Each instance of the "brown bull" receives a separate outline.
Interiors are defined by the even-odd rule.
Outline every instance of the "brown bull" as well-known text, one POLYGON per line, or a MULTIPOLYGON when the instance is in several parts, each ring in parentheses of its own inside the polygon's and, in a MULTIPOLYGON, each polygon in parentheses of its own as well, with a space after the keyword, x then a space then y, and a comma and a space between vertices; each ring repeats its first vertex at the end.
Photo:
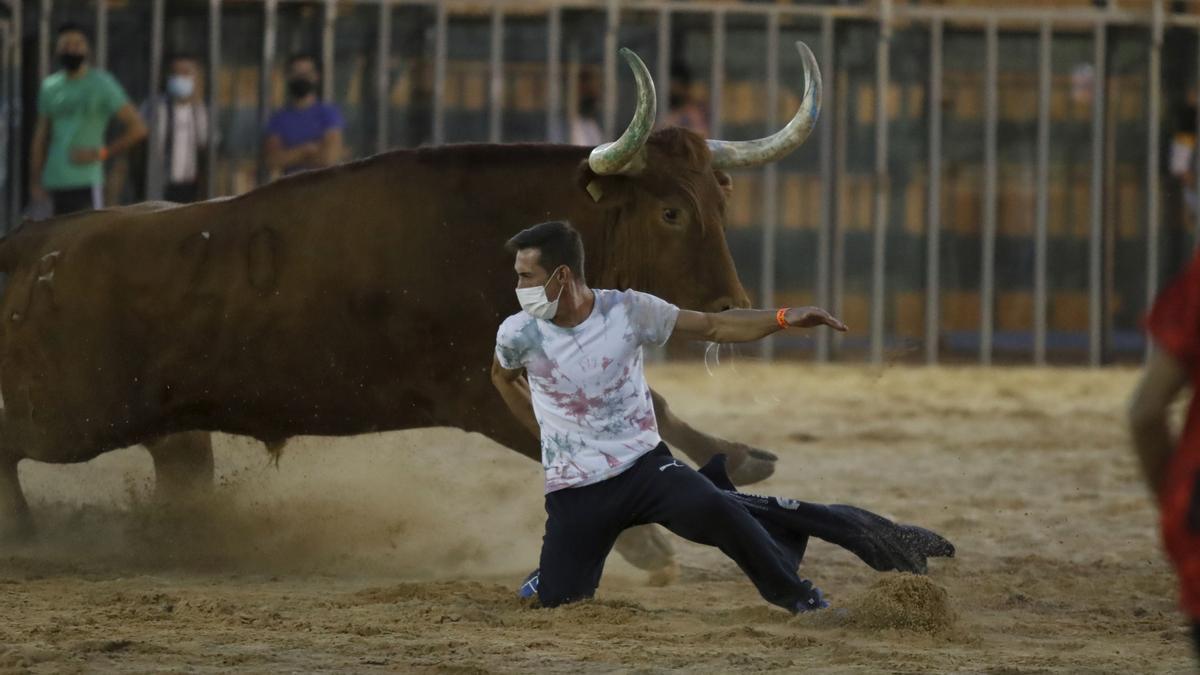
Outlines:
MULTIPOLYGON (((145 205, 65 217, 24 228, 0 242, 0 270, 7 274, 0 314, 0 529, 27 530, 31 521, 15 468, 22 458, 56 463, 86 461, 109 450, 159 438, 149 445, 161 480, 184 482, 193 476, 211 477, 212 458, 206 435, 170 436, 201 429, 253 436, 276 449, 294 435, 341 435, 446 425, 481 433, 536 460, 539 444, 507 411, 488 378, 496 327, 514 308, 510 262, 500 245, 512 233, 547 218, 569 219, 582 234, 597 287, 637 288, 691 309, 714 311, 748 304, 724 239, 723 217, 729 177, 719 170, 773 160, 802 142, 814 120, 821 86, 806 47, 801 49, 810 78, 804 105, 787 128, 770 138, 741 145, 703 139, 682 129, 650 133, 655 95, 645 67, 627 53, 639 84, 639 114, 619 141, 593 149, 545 145, 470 145, 393 152, 354 163, 288 178, 238 197, 185 206, 145 205)), ((704 436, 672 417, 658 398, 664 436, 703 461, 715 451, 748 449, 704 436)))

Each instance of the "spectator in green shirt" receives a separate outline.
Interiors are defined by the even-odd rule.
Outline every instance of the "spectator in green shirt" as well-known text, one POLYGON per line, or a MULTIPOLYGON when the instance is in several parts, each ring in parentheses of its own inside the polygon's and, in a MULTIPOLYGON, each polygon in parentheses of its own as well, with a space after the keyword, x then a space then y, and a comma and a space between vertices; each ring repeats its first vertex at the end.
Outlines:
POLYGON ((33 202, 51 201, 56 216, 101 206, 104 161, 138 144, 147 134, 147 127, 122 88, 109 73, 89 67, 87 63, 90 49, 88 37, 78 25, 68 24, 61 27, 57 35, 56 54, 61 68, 42 82, 38 98, 38 115, 30 157, 30 191, 33 202), (107 147, 104 143, 105 130, 114 114, 123 125, 123 134, 107 147))

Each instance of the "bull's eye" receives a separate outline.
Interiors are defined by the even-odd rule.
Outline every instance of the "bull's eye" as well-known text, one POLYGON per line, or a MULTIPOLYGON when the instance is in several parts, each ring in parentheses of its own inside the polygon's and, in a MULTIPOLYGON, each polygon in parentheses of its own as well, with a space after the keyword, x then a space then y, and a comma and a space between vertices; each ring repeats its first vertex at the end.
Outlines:
POLYGON ((664 222, 674 225, 679 224, 681 214, 679 209, 669 208, 664 208, 662 214, 664 222))

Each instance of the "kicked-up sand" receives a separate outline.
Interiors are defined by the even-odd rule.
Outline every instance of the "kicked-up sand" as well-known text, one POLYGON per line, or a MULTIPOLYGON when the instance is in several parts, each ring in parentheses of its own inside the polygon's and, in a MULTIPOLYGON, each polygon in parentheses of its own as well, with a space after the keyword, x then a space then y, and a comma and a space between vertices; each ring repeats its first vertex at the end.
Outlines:
POLYGON ((551 610, 533 609, 513 592, 537 561, 543 517, 539 466, 478 436, 443 429, 335 439, 301 438, 289 445, 276 469, 261 445, 239 437, 216 437, 218 487, 205 503, 167 511, 152 502, 152 465, 146 451, 132 447, 77 466, 22 465, 22 476, 42 532, 35 544, 0 547, 0 670, 43 672, 102 671, 565 672, 1191 672, 1195 665, 1171 570, 1160 553, 1155 514, 1138 475, 1124 428, 1124 402, 1137 374, 1133 370, 1008 369, 777 365, 726 359, 710 372, 695 360, 653 368, 649 376, 680 416, 705 430, 779 453, 778 474, 750 491, 814 501, 850 503, 940 531, 957 545, 955 560, 932 559, 928 577, 876 573, 847 552, 814 539, 800 572, 824 590, 834 609, 795 618, 764 603, 734 565, 715 550, 675 540, 682 572, 673 586, 650 587, 644 574, 612 555, 596 600, 551 610))

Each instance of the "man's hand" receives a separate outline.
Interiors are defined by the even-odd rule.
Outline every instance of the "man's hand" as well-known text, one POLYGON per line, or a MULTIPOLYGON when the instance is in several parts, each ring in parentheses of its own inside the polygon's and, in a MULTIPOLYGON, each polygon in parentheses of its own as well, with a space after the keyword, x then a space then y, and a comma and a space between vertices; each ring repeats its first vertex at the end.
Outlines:
POLYGON ((322 147, 320 143, 316 142, 309 142, 297 147, 297 149, 304 162, 314 162, 321 158, 322 152, 322 147))
POLYGON ((840 332, 845 332, 849 329, 844 323, 823 309, 816 307, 811 306, 787 309, 784 319, 789 325, 794 327, 809 328, 826 325, 840 332))
POLYGON ((101 161, 101 148, 92 148, 76 147, 71 149, 70 154, 71 161, 76 164, 89 164, 101 161))

